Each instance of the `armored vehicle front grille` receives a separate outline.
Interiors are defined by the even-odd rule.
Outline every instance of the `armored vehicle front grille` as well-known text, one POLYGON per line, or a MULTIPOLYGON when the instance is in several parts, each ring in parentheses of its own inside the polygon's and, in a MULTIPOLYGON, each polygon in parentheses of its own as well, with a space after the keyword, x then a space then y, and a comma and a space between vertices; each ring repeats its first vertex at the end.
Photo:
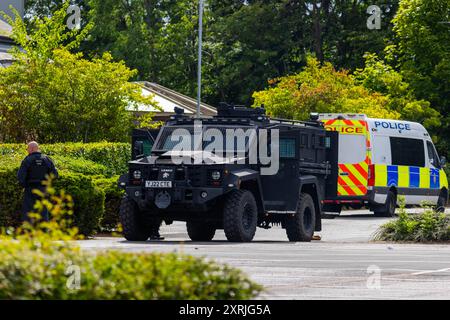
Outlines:
POLYGON ((155 168, 153 168, 149 170, 148 174, 149 180, 158 180, 159 169, 155 168))
POLYGON ((175 172, 175 180, 178 181, 182 181, 186 179, 185 169, 184 171, 184 169, 180 169, 175 172))
POLYGON ((189 179, 192 186, 195 187, 200 187, 204 185, 204 175, 206 171, 203 167, 191 167, 189 168, 188 169, 188 179, 189 179))

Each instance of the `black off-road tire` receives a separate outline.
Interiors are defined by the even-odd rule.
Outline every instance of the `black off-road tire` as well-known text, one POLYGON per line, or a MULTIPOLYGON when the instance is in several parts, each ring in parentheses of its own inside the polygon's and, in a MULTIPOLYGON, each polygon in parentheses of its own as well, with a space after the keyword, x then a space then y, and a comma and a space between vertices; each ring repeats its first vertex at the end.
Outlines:
POLYGON ((289 241, 294 242, 310 242, 314 236, 316 217, 316 211, 313 198, 309 194, 305 193, 301 193, 298 202, 297 207, 297 211, 295 215, 287 217, 286 224, 286 233, 289 241))
POLYGON ((246 190, 233 190, 228 196, 225 202, 223 216, 223 222, 225 234, 229 242, 251 242, 255 236, 258 220, 258 211, 255 199, 252 193, 246 190))
POLYGON ((215 236, 216 230, 215 226, 210 223, 198 222, 188 221, 186 224, 189 237, 192 241, 204 242, 208 242, 212 240, 215 236))
POLYGON ((438 213, 444 213, 445 211, 448 200, 448 197, 445 191, 441 191, 440 195, 439 196, 437 204, 434 210, 438 213))
POLYGON ((395 217, 395 213, 397 204, 397 197, 395 193, 391 191, 389 191, 387 195, 386 202, 382 209, 374 212, 375 216, 380 217, 395 217))
POLYGON ((144 222, 142 218, 136 203, 132 200, 126 196, 122 198, 119 215, 123 230, 123 235, 127 241, 147 241, 152 231, 150 227, 144 222))

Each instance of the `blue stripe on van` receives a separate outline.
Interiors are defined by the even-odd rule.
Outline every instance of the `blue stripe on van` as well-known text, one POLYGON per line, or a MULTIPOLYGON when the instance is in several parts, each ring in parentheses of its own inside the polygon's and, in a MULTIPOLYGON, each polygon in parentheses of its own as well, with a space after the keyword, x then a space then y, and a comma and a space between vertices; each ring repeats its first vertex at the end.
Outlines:
POLYGON ((388 166, 387 171, 387 186, 398 186, 398 177, 399 179, 398 172, 398 167, 396 166, 388 166))
POLYGON ((420 186, 420 168, 416 167, 410 167, 409 170, 409 174, 410 188, 419 188, 420 186))
POLYGON ((439 189, 440 187, 440 171, 437 169, 430 169, 430 188, 433 189, 439 189))

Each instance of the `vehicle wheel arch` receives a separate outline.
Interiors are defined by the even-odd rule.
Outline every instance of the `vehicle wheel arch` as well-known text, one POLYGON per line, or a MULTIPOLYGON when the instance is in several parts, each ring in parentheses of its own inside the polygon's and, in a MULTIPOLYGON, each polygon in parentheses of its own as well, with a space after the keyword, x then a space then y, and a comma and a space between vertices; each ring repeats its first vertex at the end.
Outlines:
POLYGON ((396 187, 394 186, 390 186, 389 191, 393 192, 397 197, 398 195, 398 191, 396 187))
POLYGON ((261 185, 257 179, 248 179, 250 180, 245 180, 241 182, 240 186, 240 190, 246 190, 252 192, 255 198, 258 210, 258 214, 260 218, 263 216, 265 211, 264 206, 263 197, 261 187, 261 185))
POLYGON ((441 190, 440 194, 447 198, 447 202, 449 197, 449 192, 447 188, 445 187, 444 186, 441 190))
POLYGON ((395 196, 396 206, 400 205, 399 204, 399 195, 398 190, 396 186, 390 186, 389 190, 388 191, 393 193, 395 196))
POLYGON ((299 195, 303 193, 306 193, 310 195, 313 199, 315 210, 316 220, 315 231, 321 231, 322 227, 321 218, 322 214, 320 213, 322 212, 321 207, 321 201, 319 198, 318 188, 318 184, 315 182, 311 182, 309 183, 305 183, 301 185, 299 195))

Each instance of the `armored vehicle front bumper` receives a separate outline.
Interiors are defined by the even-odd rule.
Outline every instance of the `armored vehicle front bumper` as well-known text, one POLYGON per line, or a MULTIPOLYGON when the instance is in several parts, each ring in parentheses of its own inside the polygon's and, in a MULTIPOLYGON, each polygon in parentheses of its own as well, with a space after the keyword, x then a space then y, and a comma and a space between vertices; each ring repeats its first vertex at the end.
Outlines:
POLYGON ((129 197, 135 201, 142 210, 149 209, 155 209, 173 211, 178 211, 182 210, 187 211, 208 211, 214 201, 227 191, 223 188, 201 187, 196 188, 176 187, 164 189, 159 189, 140 187, 132 187, 130 186, 126 188, 126 192, 129 197))

